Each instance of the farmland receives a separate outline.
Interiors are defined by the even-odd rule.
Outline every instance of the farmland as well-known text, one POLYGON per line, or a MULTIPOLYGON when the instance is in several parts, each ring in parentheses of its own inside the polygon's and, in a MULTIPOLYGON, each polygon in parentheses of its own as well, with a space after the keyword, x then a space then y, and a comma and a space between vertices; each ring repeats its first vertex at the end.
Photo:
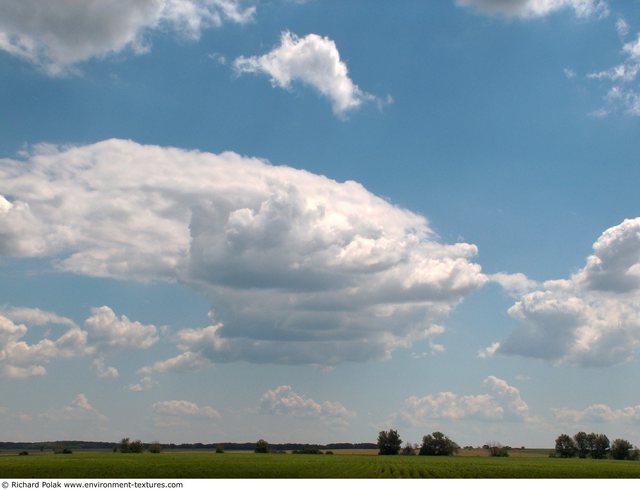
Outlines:
POLYGON ((33 454, 28 456, 0 455, 0 478, 566 478, 640 478, 640 462, 606 460, 541 458, 540 455, 499 458, 480 456, 435 457, 413 456, 341 455, 305 455, 234 453, 216 454, 212 453, 168 452, 160 454, 129 454, 94 452, 80 452, 69 455, 33 454))

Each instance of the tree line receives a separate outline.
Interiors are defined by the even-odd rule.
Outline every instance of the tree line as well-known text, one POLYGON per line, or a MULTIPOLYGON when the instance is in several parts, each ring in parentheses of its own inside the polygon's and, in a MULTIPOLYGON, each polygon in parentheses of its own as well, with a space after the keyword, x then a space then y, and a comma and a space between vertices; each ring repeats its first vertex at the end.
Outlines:
POLYGON ((562 434, 557 437, 555 441, 555 451, 552 456, 563 458, 587 458, 600 459, 611 458, 617 460, 640 460, 640 449, 636 448, 627 440, 619 438, 611 442, 605 434, 587 433, 582 431, 577 433, 572 437, 566 434, 562 434))

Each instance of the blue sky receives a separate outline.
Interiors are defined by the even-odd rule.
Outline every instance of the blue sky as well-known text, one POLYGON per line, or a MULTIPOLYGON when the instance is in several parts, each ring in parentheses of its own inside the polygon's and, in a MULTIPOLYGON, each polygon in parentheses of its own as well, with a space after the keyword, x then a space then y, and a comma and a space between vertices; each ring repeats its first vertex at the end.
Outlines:
POLYGON ((147 0, 127 3, 67 0, 41 2, 3 0, 0 9, 0 440, 141 438, 146 441, 374 441, 379 430, 396 427, 406 442, 440 429, 465 446, 499 440, 505 444, 549 447, 560 432, 598 431, 640 444, 640 403, 635 392, 640 340, 640 220, 637 209, 640 45, 639 2, 591 0, 455 0, 438 2, 147 0))

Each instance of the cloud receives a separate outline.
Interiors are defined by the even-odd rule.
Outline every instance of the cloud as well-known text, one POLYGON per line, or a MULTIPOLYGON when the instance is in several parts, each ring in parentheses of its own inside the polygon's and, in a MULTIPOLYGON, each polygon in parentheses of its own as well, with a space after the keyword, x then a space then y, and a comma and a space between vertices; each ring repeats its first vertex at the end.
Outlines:
POLYGON ((157 362, 152 365, 141 368, 138 373, 143 376, 149 376, 153 374, 172 372, 180 372, 196 370, 204 367, 210 364, 208 360, 193 352, 188 351, 166 360, 157 362))
POLYGON ((46 374, 46 370, 44 366, 52 360, 60 358, 70 358, 83 355, 87 350, 87 338, 86 333, 76 327, 72 327, 56 339, 44 338, 35 343, 31 344, 23 340, 28 330, 27 326, 23 324, 16 324, 6 317, 0 314, 0 368, 5 376, 9 378, 24 378, 32 376, 38 376, 46 374))
POLYGON ((489 346, 483 349, 478 352, 478 357, 481 358, 492 358, 500 348, 500 343, 498 342, 494 342, 489 346))
POLYGON ((628 35, 630 31, 630 27, 626 20, 623 17, 619 17, 616 22, 615 26, 618 34, 621 38, 626 36, 628 35))
POLYGON ((25 323, 31 326, 60 325, 65 325, 72 328, 78 328, 77 324, 71 319, 46 311, 37 308, 17 307, 7 307, 6 309, 0 310, 4 316, 10 319, 14 322, 18 322, 25 323))
POLYGON ((604 17, 609 15, 609 9, 607 3, 603 0, 455 0, 455 3, 460 6, 473 8, 481 12, 492 14, 498 14, 507 17, 514 17, 526 19, 543 17, 561 10, 568 9, 573 10, 576 16, 580 18, 584 18, 593 16, 604 17))
POLYGON ((251 21, 255 13, 255 6, 243 7, 243 2, 239 0, 138 0, 126 2, 111 0, 50 0, 44 3, 37 0, 6 0, 0 3, 0 49, 12 55, 23 59, 40 67, 53 76, 63 73, 78 63, 91 59, 100 58, 127 50, 137 54, 144 53, 150 49, 148 33, 153 30, 171 29, 187 39, 197 39, 203 29, 219 26, 224 22, 245 23, 251 21))
POLYGON ((330 100, 334 114, 341 116, 369 101, 376 101, 377 98, 363 91, 349 79, 347 65, 342 61, 335 42, 327 37, 311 34, 301 38, 290 32, 282 32, 280 45, 262 56, 240 57, 234 61, 234 66, 238 73, 264 73, 271 77, 271 82, 274 87, 289 89, 293 82, 300 82, 313 88, 330 100))
POLYGON ((510 315, 521 322, 521 326, 499 345, 498 353, 520 355, 544 359, 557 363, 566 363, 587 366, 607 366, 631 360, 640 346, 640 300, 637 293, 640 288, 640 218, 627 220, 605 231, 593 245, 593 254, 587 258, 586 266, 568 279, 544 282, 543 289, 524 294, 509 310, 510 315))
POLYGON ((156 326, 131 321, 125 316, 117 318, 113 310, 106 306, 92 309, 92 315, 84 321, 85 330, 81 329, 74 321, 54 313, 35 308, 4 306, 0 315, 0 373, 9 378, 23 378, 47 374, 45 365, 56 359, 69 359, 92 355, 97 357, 92 363, 92 369, 100 378, 115 378, 119 375, 116 368, 107 366, 104 357, 112 352, 124 349, 146 349, 158 341, 156 326), (24 339, 31 327, 49 326, 48 325, 67 326, 67 330, 56 338, 52 338, 49 330, 41 332, 41 339, 28 344, 24 339))
POLYGON ((118 378, 119 374, 118 370, 114 367, 106 366, 105 360, 102 358, 96 358, 92 363, 92 368, 96 374, 100 378, 118 378))
MULTIPOLYGON (((638 33, 636 40, 625 43, 622 48, 621 53, 626 57, 623 61, 614 67, 601 71, 589 73, 587 79, 613 82, 604 98, 605 106, 596 111, 596 115, 605 116, 617 112, 621 112, 633 116, 640 116, 640 95, 638 91, 636 82, 640 71, 640 33, 638 33)), ((616 27, 620 36, 626 35, 621 29, 620 18, 616 27)))
POLYGON ((289 386, 283 385, 271 390, 266 391, 262 396, 260 400, 260 408, 263 413, 277 415, 316 419, 324 422, 328 424, 336 424, 340 426, 346 425, 349 419, 356 415, 351 411, 347 410, 340 402, 326 401, 319 403, 310 398, 298 394, 289 386))
POLYGON ((162 415, 186 417, 193 417, 213 419, 219 419, 220 415, 217 410, 210 406, 203 406, 201 407, 192 402, 184 400, 168 400, 154 403, 152 407, 155 413, 162 415))
MULTIPOLYGON (((19 160, 0 159, 0 194, 9 197, 0 218, 0 249, 15 256, 48 258, 57 269, 84 275, 142 281, 179 281, 206 296, 212 304, 211 326, 178 332, 181 353, 189 351, 212 361, 248 360, 258 362, 336 364, 341 362, 388 358, 394 349, 405 348, 439 333, 431 328, 488 279, 473 260, 478 248, 467 243, 442 244, 424 217, 390 204, 353 181, 339 183, 324 177, 228 152, 219 155, 139 144, 130 141, 108 140, 93 145, 65 147, 41 145, 19 160)), ((109 308, 100 308, 86 327, 92 340, 104 347, 147 346, 156 340, 155 328, 116 318, 109 308), (124 335, 109 336, 114 330, 124 335)))
POLYGON ((435 420, 457 420, 468 419, 491 420, 525 420, 529 418, 528 406, 522 398, 518 389, 510 385, 505 381, 494 376, 489 376, 483 381, 483 385, 490 389, 491 393, 459 396, 452 392, 441 392, 435 395, 428 395, 421 397, 413 396, 406 399, 402 408, 397 417, 400 421, 405 422, 415 427, 427 426, 435 420))
POLYGON ((132 384, 128 386, 129 391, 134 392, 144 392, 149 390, 158 384, 152 378, 148 376, 144 376, 138 383, 132 384))
POLYGON ((557 421, 569 424, 594 423, 636 423, 640 422, 640 405, 627 407, 620 409, 614 409, 605 404, 594 404, 582 410, 566 408, 558 408, 552 409, 553 416, 557 421))
POLYGON ((103 352, 106 350, 123 349, 147 349, 158 341, 157 330, 154 325, 144 325, 136 321, 130 321, 127 317, 123 315, 118 319, 112 309, 106 306, 91 309, 92 315, 85 320, 85 327, 91 342, 98 351, 103 352))
POLYGON ((514 295, 522 294, 539 286, 538 282, 530 279, 525 275, 521 273, 496 273, 487 276, 488 280, 499 284, 507 292, 514 295))
POLYGON ((61 408, 50 409, 37 415, 37 419, 43 419, 53 423, 72 422, 89 422, 104 423, 109 419, 91 406, 87 398, 84 394, 80 393, 74 399, 71 403, 61 408))

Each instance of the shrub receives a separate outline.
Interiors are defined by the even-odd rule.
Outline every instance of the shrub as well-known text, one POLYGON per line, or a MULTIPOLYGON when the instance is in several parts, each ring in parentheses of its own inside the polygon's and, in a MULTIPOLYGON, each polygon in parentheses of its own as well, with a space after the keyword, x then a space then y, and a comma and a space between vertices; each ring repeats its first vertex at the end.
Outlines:
POLYGON ((494 457, 508 457, 509 455, 508 451, 511 447, 504 446, 498 442, 490 442, 486 445, 488 452, 489 456, 494 457))
POLYGON ((157 454, 161 452, 161 444, 157 441, 155 441, 148 445, 148 451, 151 453, 157 454))
POLYGON ((216 454, 220 454, 224 453, 224 445, 222 444, 218 444, 216 447, 215 452, 216 454))
POLYGON ((144 446, 141 440, 135 440, 131 442, 130 441, 129 448, 130 453, 143 453, 144 449, 144 446))
POLYGON ((315 455, 320 454, 322 453, 319 448, 311 447, 307 447, 309 448, 297 449, 292 451, 292 454, 310 454, 315 455))
POLYGON ((334 451, 328 450, 323 453, 326 455, 332 455, 335 453, 333 452, 334 451))
POLYGON ((401 453, 401 455, 407 456, 411 455, 415 455, 415 450, 414 446, 409 443, 408 443, 402 448, 401 453))
POLYGON ((30 454, 26 451, 22 451, 17 455, 22 456, 27 456, 30 454))
POLYGON ((255 449, 255 453, 268 453, 269 449, 268 448, 268 442, 263 439, 261 439, 257 441, 255 449))

